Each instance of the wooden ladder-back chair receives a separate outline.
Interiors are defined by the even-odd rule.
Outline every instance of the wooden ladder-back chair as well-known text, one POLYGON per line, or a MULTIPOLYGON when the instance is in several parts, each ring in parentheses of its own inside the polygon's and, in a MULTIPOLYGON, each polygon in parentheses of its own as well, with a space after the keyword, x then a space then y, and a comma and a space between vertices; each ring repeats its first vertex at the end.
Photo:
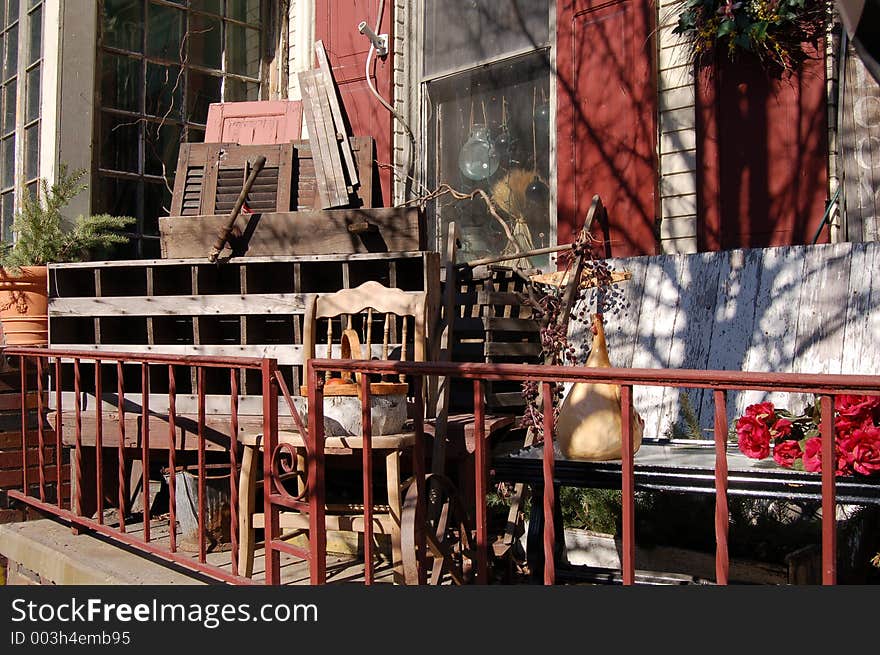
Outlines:
MULTIPOLYGON (((313 296, 306 309, 303 339, 303 363, 314 357, 424 361, 427 353, 427 293, 406 291, 387 287, 375 281, 368 281, 355 288, 313 296)), ((394 375, 392 380, 370 381, 373 406, 372 447, 374 454, 384 456, 386 503, 374 503, 373 532, 390 536, 394 582, 403 583, 400 524, 403 495, 410 481, 403 478, 401 472, 402 456, 415 444, 415 433, 409 430, 407 410, 410 387, 404 375, 394 375)), ((353 455, 364 448, 360 431, 360 401, 357 394, 357 385, 352 379, 328 374, 325 380, 325 455, 353 455)), ((256 452, 263 440, 245 439, 240 482, 241 513, 240 536, 240 560, 245 576, 252 576, 255 546, 254 530, 265 525, 264 514, 255 511, 257 464, 256 452)), ((326 524, 328 530, 363 532, 363 507, 362 503, 334 502, 334 478, 332 472, 324 471, 327 497, 326 524)), ((307 532, 308 516, 295 512, 283 512, 280 517, 282 532, 307 532)), ((279 441, 291 444, 299 454, 298 471, 304 471, 305 437, 299 433, 280 431, 279 441)), ((307 388, 303 385, 300 392, 306 396, 307 388)), ((301 479, 299 493, 304 492, 301 479)))

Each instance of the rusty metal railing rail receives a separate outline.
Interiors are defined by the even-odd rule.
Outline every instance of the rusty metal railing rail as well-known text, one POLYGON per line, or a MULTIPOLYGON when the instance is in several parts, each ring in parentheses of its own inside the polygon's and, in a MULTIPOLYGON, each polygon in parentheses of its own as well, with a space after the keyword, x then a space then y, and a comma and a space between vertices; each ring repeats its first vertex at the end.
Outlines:
POLYGON ((27 404, 22 400, 21 422, 23 483, 21 489, 8 491, 10 497, 70 523, 75 531, 88 530, 186 568, 228 583, 250 583, 238 573, 238 485, 239 379, 244 370, 259 372, 263 402, 261 428, 267 436, 277 430, 278 398, 276 360, 240 357, 180 356, 33 348, 6 348, 3 355, 18 360, 24 390, 29 370, 35 370, 38 388, 37 427, 29 425, 27 404), (180 549, 176 527, 165 536, 151 534, 150 460, 160 448, 167 451, 169 525, 177 527, 177 470, 182 451, 195 451, 197 460, 196 552, 191 556, 180 549), (229 396, 229 412, 211 424, 211 448, 228 461, 230 509, 228 530, 232 544, 229 567, 208 561, 207 455, 209 426, 206 411, 206 375, 215 370, 213 385, 225 375, 229 385, 219 393, 229 396), (140 522, 128 521, 129 491, 126 476, 128 462, 138 455, 142 461, 140 522), (194 418, 178 411, 180 370, 190 381, 189 401, 194 401, 194 418), (168 398, 161 410, 151 409, 151 375, 168 377, 161 395, 168 398), (116 478, 115 500, 117 521, 111 526, 105 518, 105 502, 108 498, 107 472, 116 478), (61 465, 67 448, 72 452, 69 480, 63 479, 61 465), (51 376, 55 406, 45 407, 46 380, 51 376), (48 441, 50 430, 41 418, 54 410, 54 440, 48 441), (27 444, 34 429, 37 434, 36 463, 27 444), (115 393, 115 407, 107 414, 104 400, 115 393), (56 465, 53 472, 47 465, 44 455, 52 452, 56 465), (105 460, 113 449, 116 454, 116 466, 105 460), (115 378, 115 388, 108 390, 106 377, 115 378), (65 429, 73 429, 73 440, 65 440, 65 429), (48 484, 54 485, 54 500, 47 495, 48 484), (127 393, 126 386, 139 386, 139 391, 127 393), (64 386, 72 381, 73 398, 64 386), (93 408, 88 408, 87 396, 94 398, 93 408), (73 403, 72 420, 66 403, 73 403), (36 464, 36 480, 29 474, 36 464), (94 376, 82 375, 90 367, 94 376), (227 441, 217 437, 225 433, 227 441), (52 481, 46 475, 55 472, 52 481))
MULTIPOLYGON (((404 374, 420 381, 433 375, 472 380, 474 389, 476 536, 477 549, 476 582, 488 583, 488 536, 486 506, 488 464, 482 384, 486 381, 514 380, 539 382, 543 389, 545 446, 543 450, 543 510, 544 584, 554 584, 556 576, 554 558, 554 439, 551 382, 593 382, 619 385, 621 390, 623 454, 621 464, 622 518, 622 580, 627 586, 635 582, 634 469, 632 415, 633 389, 636 385, 711 389, 714 401, 716 582, 727 585, 729 578, 728 528, 728 470, 727 451, 728 429, 727 392, 739 390, 815 394, 820 397, 822 416, 833 416, 834 397, 839 394, 880 395, 880 376, 768 373, 723 371, 593 368, 506 364, 438 363, 312 359, 307 362, 309 397, 309 424, 315 427, 309 431, 309 472, 323 470, 323 373, 329 371, 361 373, 364 381, 368 374, 404 374)), ((821 531, 823 584, 835 584, 837 579, 836 502, 834 421, 826 420, 821 425, 822 448, 821 496, 822 516, 821 531)), ((323 563, 325 543, 316 539, 312 544, 312 562, 323 563)), ((365 423, 369 417, 369 390, 365 388, 361 398, 365 423)), ((365 489, 371 482, 371 472, 364 455, 365 489)), ((325 582, 325 571, 317 570, 312 577, 314 583, 325 582)), ((420 420, 415 427, 418 444, 423 440, 422 425, 420 420)), ((324 501, 322 481, 313 489, 324 501)), ((369 504, 364 505, 365 522, 371 520, 369 504)), ((418 535, 417 544, 424 544, 424 535, 418 535)))

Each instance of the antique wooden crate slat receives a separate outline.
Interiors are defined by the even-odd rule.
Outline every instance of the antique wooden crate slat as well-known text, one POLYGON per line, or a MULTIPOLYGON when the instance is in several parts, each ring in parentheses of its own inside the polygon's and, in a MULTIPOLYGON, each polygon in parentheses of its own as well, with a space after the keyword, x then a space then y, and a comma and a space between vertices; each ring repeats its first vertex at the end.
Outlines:
MULTIPOLYGON (((523 304, 523 296, 527 282, 511 268, 502 265, 460 270, 456 284, 456 305, 459 311, 454 323, 452 353, 453 361, 472 361, 493 363, 540 363, 541 348, 538 322, 531 316, 531 308, 523 304)), ((484 383, 484 397, 488 411, 511 413, 517 413, 525 406, 520 382, 488 382, 484 383)), ((468 411, 472 400, 472 391, 459 381, 453 380, 451 401, 456 411, 468 411)))
MULTIPOLYGON (((239 227, 243 236, 230 238, 220 258, 246 256, 384 252, 423 250, 426 244, 425 214, 417 208, 397 208, 349 209, 267 213, 257 216, 239 218, 239 227)), ((207 253, 215 240, 217 232, 228 220, 224 215, 192 217, 160 217, 161 248, 163 256, 170 258, 200 257, 207 253)))
POLYGON ((341 154, 337 128, 334 124, 332 112, 329 101, 329 95, 332 90, 327 87, 324 77, 320 70, 313 70, 310 89, 315 93, 311 99, 315 109, 314 116, 321 139, 322 150, 326 146, 332 173, 332 179, 327 181, 331 188, 331 192, 335 194, 337 206, 347 205, 349 200, 349 194, 353 189, 347 182, 341 154))
POLYGON ((303 100, 305 122, 308 129, 309 139, 313 146, 313 154, 317 152, 316 163, 316 170, 322 201, 322 209, 348 205, 348 191, 332 118, 328 104, 328 95, 321 70, 311 70, 298 73, 303 100))
POLYGON ((53 313, 57 316, 131 316, 180 315, 184 306, 187 314, 200 315, 277 314, 287 314, 304 311, 306 296, 302 294, 253 294, 243 295, 219 294, 213 295, 106 297, 86 298, 57 298, 53 304, 53 313))
POLYGON ((345 123, 337 93, 337 88, 327 54, 322 41, 317 39, 314 46, 321 74, 323 78, 337 138, 340 144, 343 162, 348 176, 349 183, 353 186, 359 184, 358 175, 350 145, 345 137, 345 123))

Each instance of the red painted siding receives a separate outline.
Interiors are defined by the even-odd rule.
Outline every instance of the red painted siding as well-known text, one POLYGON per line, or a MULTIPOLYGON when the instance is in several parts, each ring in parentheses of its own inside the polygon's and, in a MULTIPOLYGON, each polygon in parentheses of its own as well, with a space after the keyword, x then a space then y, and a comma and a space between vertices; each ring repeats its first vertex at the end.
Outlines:
MULTIPOLYGON (((734 64, 724 61, 717 66, 714 74, 702 70, 697 88, 698 211, 700 249, 707 250, 806 244, 811 242, 823 216, 827 194, 827 126, 824 61, 818 57, 806 62, 800 73, 784 80, 771 79, 753 63, 745 59, 734 64)), ((827 243, 827 228, 818 241, 827 243)))
POLYGON ((609 213, 612 256, 652 255, 656 250, 655 221, 657 214, 656 97, 653 37, 656 10, 653 3, 642 0, 559 0, 557 7, 557 64, 559 73, 557 130, 558 138, 558 239, 560 243, 570 242, 583 221, 593 195, 599 193, 609 213))
MULTIPOLYGON (((315 7, 316 38, 323 41, 341 94, 342 100, 354 135, 372 136, 376 140, 377 160, 384 163, 392 163, 392 120, 390 114, 369 91, 365 79, 365 63, 370 44, 369 40, 358 32, 358 24, 365 20, 371 28, 375 27, 380 0, 316 0, 315 7)), ((382 60, 374 56, 373 82, 377 89, 388 102, 392 102, 392 92, 393 54, 382 60)), ((379 180, 381 184, 381 198, 374 198, 375 206, 390 205, 392 184, 391 173, 387 168, 379 171, 379 180)), ((393 40, 392 4, 390 0, 385 2, 381 33, 388 33, 393 40)))

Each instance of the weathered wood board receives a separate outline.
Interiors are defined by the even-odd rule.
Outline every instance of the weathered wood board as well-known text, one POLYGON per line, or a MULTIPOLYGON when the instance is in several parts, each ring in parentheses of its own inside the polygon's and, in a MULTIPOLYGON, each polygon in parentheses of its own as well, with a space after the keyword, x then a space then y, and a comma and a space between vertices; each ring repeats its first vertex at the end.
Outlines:
MULTIPOLYGON (((242 236, 230 238, 221 256, 256 256, 416 251, 425 249, 426 241, 425 217, 422 211, 415 207, 401 208, 347 209, 267 213, 239 217, 237 226, 242 236)), ((225 215, 189 217, 172 216, 160 218, 161 251, 164 258, 187 258, 207 256, 220 228, 229 221, 225 215)))
POLYGON ((205 143, 233 143, 241 145, 262 145, 287 143, 301 138, 302 113, 302 102, 293 100, 256 101, 213 103, 209 105, 205 137, 205 143))
POLYGON ((839 140, 840 157, 843 170, 842 192, 845 211, 846 238, 851 241, 875 241, 880 239, 880 86, 872 77, 855 51, 851 44, 846 59, 845 81, 840 109, 841 121, 839 140))
MULTIPOLYGON (((613 270, 631 270, 633 279, 617 286, 613 303, 604 311, 610 360, 615 367, 634 367, 880 375, 880 243, 844 243, 828 245, 804 246, 606 260, 613 270)), ((638 386, 634 393, 634 404, 646 421, 646 436, 682 435, 687 433, 681 391, 685 396, 704 437, 712 436, 714 408, 711 392, 638 386)), ((752 403, 768 399, 799 412, 806 397, 758 392, 729 393, 727 422, 731 423, 752 403)), ((588 348, 589 334, 576 327, 569 336, 588 348)))

